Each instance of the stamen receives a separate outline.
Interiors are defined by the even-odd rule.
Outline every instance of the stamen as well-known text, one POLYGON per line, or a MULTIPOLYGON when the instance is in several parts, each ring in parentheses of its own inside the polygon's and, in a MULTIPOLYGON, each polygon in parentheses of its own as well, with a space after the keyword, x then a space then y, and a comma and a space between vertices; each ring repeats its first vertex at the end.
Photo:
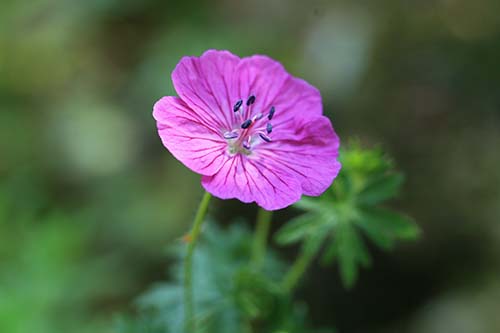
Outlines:
POLYGON ((248 119, 241 124, 241 128, 246 129, 252 124, 252 120, 250 119, 248 119))
POLYGON ((257 135, 265 142, 272 142, 270 135, 273 131, 273 126, 270 121, 273 119, 275 112, 275 107, 271 106, 268 113, 264 114, 257 110, 253 113, 251 105, 256 102, 256 96, 252 94, 247 98, 246 102, 242 99, 237 100, 233 107, 234 114, 238 112, 238 117, 240 121, 240 127, 244 130, 234 129, 223 133, 223 137, 228 140, 232 140, 227 142, 230 154, 236 154, 241 153, 247 155, 251 154, 251 148, 257 135), (259 122, 265 115, 269 121, 259 122), (242 106, 244 102, 246 107, 242 106))
POLYGON ((273 127, 271 123, 267 123, 266 127, 266 131, 269 135, 272 131, 273 127))
POLYGON ((234 106, 233 109, 234 112, 237 112, 240 108, 242 106, 243 100, 242 101, 241 99, 237 101, 234 106))
POLYGON ((259 133, 260 138, 265 141, 267 142, 271 142, 271 138, 266 135, 262 133, 259 133))
POLYGON ((227 132, 223 134, 224 138, 227 139, 234 139, 238 137, 239 135, 237 131, 230 131, 232 132, 227 132))
POLYGON ((275 108, 276 107, 272 106, 269 112, 268 117, 269 120, 272 120, 273 117, 275 112, 275 108))
POLYGON ((247 100, 246 105, 249 106, 254 103, 256 99, 255 95, 251 95, 247 100))
POLYGON ((261 113, 259 113, 255 115, 252 119, 252 121, 257 121, 263 118, 263 114, 261 113))

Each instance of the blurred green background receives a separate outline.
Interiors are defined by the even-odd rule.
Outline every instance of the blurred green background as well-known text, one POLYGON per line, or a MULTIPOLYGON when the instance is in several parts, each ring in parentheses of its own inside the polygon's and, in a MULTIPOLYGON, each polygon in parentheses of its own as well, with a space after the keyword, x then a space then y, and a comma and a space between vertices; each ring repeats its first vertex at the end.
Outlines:
MULTIPOLYGON (((23 1, 3 0, 0 4, 0 333, 112 332, 114 314, 129 311, 132 300, 154 282, 164 278, 167 261, 164 250, 187 230, 201 194, 199 177, 177 162, 161 145, 151 114, 153 103, 162 96, 174 94, 169 74, 182 55, 199 55, 208 48, 227 49, 241 56, 264 53, 282 62, 290 72, 320 87, 326 112, 344 142, 355 136, 367 147, 379 145, 390 154, 407 177, 403 195, 393 206, 413 216, 424 232, 419 242, 401 245, 392 253, 382 253, 373 248, 374 267, 363 272, 354 290, 343 290, 336 268, 314 265, 297 296, 309 305, 311 321, 315 327, 336 326, 339 332, 477 333, 500 331, 500 21, 498 0, 312 1, 262 0, 244 2, 229 0, 196 1, 124 0, 45 0, 23 1)), ((226 224, 238 213, 253 218, 256 208, 232 201, 216 201, 211 213, 226 224)), ((293 208, 276 214, 274 231, 294 212, 293 208)), ((291 261, 295 248, 279 252, 291 261)))

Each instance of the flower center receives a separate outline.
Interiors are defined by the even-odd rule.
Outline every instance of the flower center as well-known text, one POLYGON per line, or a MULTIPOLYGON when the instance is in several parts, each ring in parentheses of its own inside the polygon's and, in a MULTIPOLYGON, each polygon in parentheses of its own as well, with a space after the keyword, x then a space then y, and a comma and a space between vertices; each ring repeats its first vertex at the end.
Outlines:
POLYGON ((232 154, 242 153, 248 155, 251 153, 252 147, 262 142, 267 143, 271 142, 270 135, 274 128, 270 122, 275 114, 275 108, 273 105, 265 116, 262 112, 255 113, 252 117, 252 106, 255 102, 256 98, 255 95, 250 95, 246 101, 245 105, 243 105, 243 100, 239 100, 234 104, 233 111, 239 121, 236 123, 232 130, 228 131, 223 134, 228 143, 229 152, 232 154))

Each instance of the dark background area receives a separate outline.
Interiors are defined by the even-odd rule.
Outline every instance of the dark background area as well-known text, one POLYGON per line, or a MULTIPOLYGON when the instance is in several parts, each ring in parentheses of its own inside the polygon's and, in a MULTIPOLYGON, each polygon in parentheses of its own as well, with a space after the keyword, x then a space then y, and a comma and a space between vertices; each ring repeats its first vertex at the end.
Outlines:
MULTIPOLYGON (((169 74, 183 55, 199 55, 208 48, 227 49, 238 55, 266 54, 283 63, 291 74, 304 78, 321 90, 325 108, 343 142, 356 137, 365 147, 381 146, 407 176, 404 191, 393 206, 413 216, 423 231, 420 241, 400 245, 393 253, 382 253, 372 248, 373 268, 363 271, 354 290, 343 290, 335 267, 313 266, 297 296, 309 306, 311 321, 315 327, 336 325, 340 332, 476 333, 500 331, 500 68, 500 2, 495 0, 387 1, 192 1, 40 0, 29 2, 7 0, 0 3, 0 331, 8 333, 35 332, 111 332, 114 313, 129 310, 133 299, 153 282, 165 277, 167 260, 164 249, 186 232, 202 192, 198 177, 174 159, 161 145, 151 114, 153 103, 162 96, 174 94, 169 74)), ((211 211, 223 224, 242 214, 252 222, 256 208, 233 201, 216 201, 211 211)), ((275 214, 274 231, 295 212, 293 208, 275 214)), ((284 257, 292 259, 296 249, 279 250, 284 257)))

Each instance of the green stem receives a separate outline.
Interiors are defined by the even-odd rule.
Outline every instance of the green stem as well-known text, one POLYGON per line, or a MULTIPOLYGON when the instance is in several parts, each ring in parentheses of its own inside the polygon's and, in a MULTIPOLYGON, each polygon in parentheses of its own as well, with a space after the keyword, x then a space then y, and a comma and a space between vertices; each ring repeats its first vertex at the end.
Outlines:
POLYGON ((201 228, 205 218, 211 196, 207 191, 205 193, 201 201, 194 219, 193 225, 188 235, 188 242, 187 251, 184 264, 184 308, 185 312, 184 321, 184 325, 185 333, 191 333, 195 331, 194 311, 193 302, 192 279, 192 274, 193 256, 197 241, 198 238, 201 232, 201 228))
POLYGON ((294 290, 303 275, 307 269, 314 258, 315 254, 315 251, 309 251, 307 246, 303 246, 301 252, 291 267, 286 274, 283 280, 282 284, 282 288, 286 291, 290 293, 294 290))
POLYGON ((272 212, 264 209, 260 208, 257 215, 256 229, 254 235, 252 251, 252 258, 251 263, 256 269, 260 268, 264 260, 266 249, 267 239, 269 234, 271 218, 272 218, 272 212))

